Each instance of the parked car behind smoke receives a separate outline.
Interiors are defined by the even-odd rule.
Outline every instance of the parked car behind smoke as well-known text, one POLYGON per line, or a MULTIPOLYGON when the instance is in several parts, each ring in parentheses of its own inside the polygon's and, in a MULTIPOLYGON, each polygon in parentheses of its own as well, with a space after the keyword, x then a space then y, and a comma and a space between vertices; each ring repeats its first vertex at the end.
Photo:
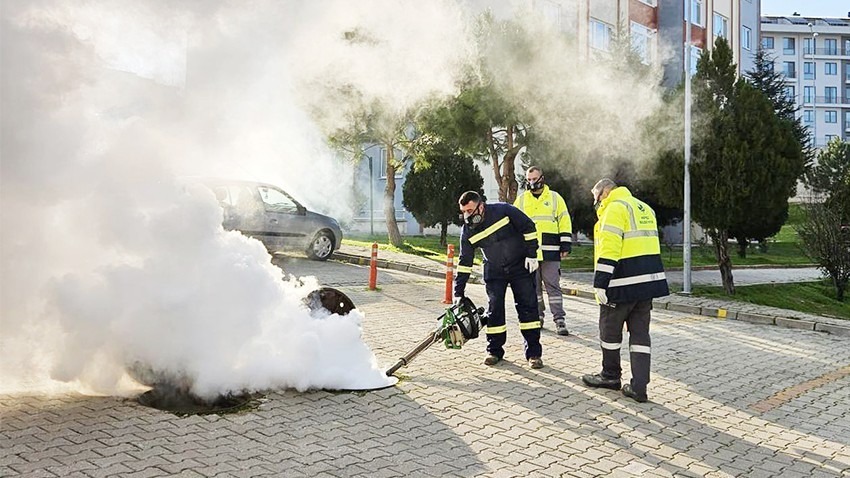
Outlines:
POLYGON ((223 225, 225 229, 239 231, 246 235, 260 240, 271 253, 286 251, 304 251, 311 260, 326 260, 341 246, 342 232, 338 223, 335 219, 308 210, 285 191, 273 185, 257 182, 220 179, 200 179, 214 194, 223 210, 223 225))

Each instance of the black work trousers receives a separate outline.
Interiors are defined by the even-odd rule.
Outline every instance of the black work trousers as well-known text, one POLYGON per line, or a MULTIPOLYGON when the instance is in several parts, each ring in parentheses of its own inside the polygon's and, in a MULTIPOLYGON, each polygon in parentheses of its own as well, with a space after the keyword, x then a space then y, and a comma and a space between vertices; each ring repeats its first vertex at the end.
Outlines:
POLYGON ((622 371, 620 353, 623 334, 624 323, 629 330, 629 347, 632 377, 631 384, 634 390, 639 393, 645 393, 650 376, 651 344, 649 330, 650 318, 652 307, 652 299, 627 303, 619 303, 614 307, 600 305, 600 314, 599 325, 603 362, 602 376, 611 379, 620 379, 622 371))
POLYGON ((520 324, 520 330, 523 337, 526 358, 542 356, 542 347, 540 343, 540 322, 538 316, 536 291, 533 274, 528 273, 522 273, 508 279, 485 279, 485 286, 489 301, 489 306, 487 324, 487 353, 500 357, 504 356, 504 345, 506 341, 505 298, 507 287, 511 287, 520 324))

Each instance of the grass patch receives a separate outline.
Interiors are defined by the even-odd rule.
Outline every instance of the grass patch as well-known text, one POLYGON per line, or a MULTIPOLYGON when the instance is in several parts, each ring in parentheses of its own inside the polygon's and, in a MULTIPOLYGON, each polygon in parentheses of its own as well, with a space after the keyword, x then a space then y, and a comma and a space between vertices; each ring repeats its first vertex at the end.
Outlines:
POLYGON ((737 286, 735 296, 727 296, 721 287, 707 286, 695 286, 692 294, 703 297, 723 299, 788 309, 811 314, 835 317, 850 320, 850 301, 839 302, 836 298, 835 290, 829 279, 817 282, 813 282, 782 284, 771 284, 744 286, 737 286))
POLYGON ((778 242, 791 243, 800 243, 800 239, 795 228, 802 224, 805 219, 804 211, 800 204, 789 204, 789 215, 787 221, 773 239, 778 242))
MULTIPOLYGON (((444 263, 446 259, 446 247, 439 245, 439 236, 403 236, 403 246, 398 248, 389 244, 386 235, 376 235, 372 236, 368 235, 355 235, 342 240, 345 244, 368 247, 374 242, 378 243, 379 249, 412 254, 444 263)), ((801 265, 811 263, 797 243, 771 242, 767 252, 762 252, 754 245, 750 247, 746 259, 738 258, 736 245, 730 243, 733 266, 750 265, 801 265)), ((573 246, 573 252, 562 263, 562 270, 593 269, 593 246, 589 244, 578 244, 573 246)), ((692 266, 716 266, 713 247, 708 244, 692 248, 692 266)), ((662 244, 662 259, 666 268, 681 268, 683 263, 681 246, 670 248, 662 244)), ((459 256, 459 236, 448 236, 448 242, 455 245, 455 258, 459 256)), ((480 249, 474 263, 481 264, 480 249)))

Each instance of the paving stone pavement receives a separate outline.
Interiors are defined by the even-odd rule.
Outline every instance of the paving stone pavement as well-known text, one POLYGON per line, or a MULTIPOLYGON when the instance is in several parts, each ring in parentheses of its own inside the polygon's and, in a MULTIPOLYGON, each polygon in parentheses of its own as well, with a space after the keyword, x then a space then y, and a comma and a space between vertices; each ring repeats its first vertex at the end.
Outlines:
MULTIPOLYGON (((848 476, 850 470, 850 338, 657 310, 652 318, 653 370, 649 403, 637 404, 615 391, 585 389, 579 376, 600 370, 600 355, 597 337, 597 306, 588 299, 570 297, 565 300, 571 337, 556 336, 549 322, 542 336, 546 368, 532 371, 524 361, 515 312, 510 310, 506 360, 494 367, 482 366, 484 339, 474 340, 457 352, 434 345, 401 371, 398 386, 374 392, 270 391, 257 408, 232 414, 181 417, 145 407, 128 398, 36 393, 0 396, 0 476, 93 477, 222 476, 362 477, 401 476, 650 476, 717 477, 740 476, 848 476)), ((321 263, 281 258, 284 269, 296 275, 310 274, 346 292, 366 315, 362 335, 382 364, 389 365, 432 330, 442 310, 443 281, 396 271, 380 271, 378 292, 366 291, 367 267, 330 262, 321 263)), ((484 286, 471 284, 468 295, 479 305, 485 305, 484 286)), ((623 352, 624 370, 628 370, 628 354, 623 352)))

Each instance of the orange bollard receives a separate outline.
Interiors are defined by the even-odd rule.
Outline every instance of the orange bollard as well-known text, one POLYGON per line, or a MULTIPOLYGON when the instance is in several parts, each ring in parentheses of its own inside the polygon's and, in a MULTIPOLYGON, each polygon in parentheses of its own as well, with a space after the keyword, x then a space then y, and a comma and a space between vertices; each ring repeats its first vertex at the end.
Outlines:
POLYGON ((369 281, 369 290, 376 290, 377 286, 376 284, 377 280, 377 262, 378 244, 373 242, 371 252, 370 268, 369 281))
POLYGON ((453 279, 454 257, 454 245, 450 244, 448 247, 446 266, 445 293, 444 304, 452 304, 452 287, 453 279))

